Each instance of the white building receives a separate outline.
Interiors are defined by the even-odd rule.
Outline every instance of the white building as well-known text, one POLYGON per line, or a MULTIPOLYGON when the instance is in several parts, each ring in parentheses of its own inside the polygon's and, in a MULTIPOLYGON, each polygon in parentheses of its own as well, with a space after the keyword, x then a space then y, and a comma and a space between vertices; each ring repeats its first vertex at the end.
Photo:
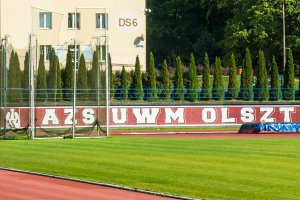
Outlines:
POLYGON ((92 58, 92 53, 98 43, 101 46, 102 54, 105 54, 105 38, 108 38, 108 45, 112 60, 114 70, 120 70, 123 65, 129 70, 134 68, 136 55, 139 55, 142 70, 146 70, 146 31, 145 0, 46 0, 0 0, 0 34, 2 39, 5 35, 9 35, 9 46, 19 53, 21 66, 25 54, 28 49, 29 39, 29 33, 34 35, 32 42, 37 54, 42 53, 46 62, 49 58, 48 53, 51 46, 55 49, 63 68, 64 66, 68 47, 74 50, 74 38, 81 52, 84 54, 88 63, 92 58))

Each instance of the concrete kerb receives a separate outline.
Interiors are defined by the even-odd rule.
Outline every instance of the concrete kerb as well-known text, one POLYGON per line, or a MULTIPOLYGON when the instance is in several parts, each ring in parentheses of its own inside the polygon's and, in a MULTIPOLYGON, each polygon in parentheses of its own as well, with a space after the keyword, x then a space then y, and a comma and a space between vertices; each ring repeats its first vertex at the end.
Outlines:
POLYGON ((0 170, 3 170, 13 172, 22 173, 32 175, 41 176, 51 178, 64 180, 93 185, 111 188, 124 190, 128 191, 141 193, 148 194, 152 195, 157 196, 163 197, 176 199, 183 200, 204 200, 202 199, 198 199, 180 196, 169 194, 164 194, 162 193, 145 190, 116 185, 114 184, 110 184, 98 182, 87 181, 79 179, 63 177, 61 176, 52 175, 41 173, 33 172, 22 170, 7 168, 0 167, 0 170))

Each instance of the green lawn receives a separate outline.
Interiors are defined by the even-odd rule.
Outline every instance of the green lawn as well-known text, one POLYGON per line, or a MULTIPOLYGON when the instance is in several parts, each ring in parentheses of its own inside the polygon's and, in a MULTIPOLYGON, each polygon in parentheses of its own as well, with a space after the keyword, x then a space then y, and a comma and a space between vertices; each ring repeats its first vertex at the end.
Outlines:
POLYGON ((77 178, 93 181, 112 183, 137 188, 192 197, 210 199, 273 199, 300 199, 300 139, 237 139, 215 140, 167 139, 119 137, 101 139, 45 140, 16 140, 8 141, 0 140, 0 167, 6 167, 77 178))

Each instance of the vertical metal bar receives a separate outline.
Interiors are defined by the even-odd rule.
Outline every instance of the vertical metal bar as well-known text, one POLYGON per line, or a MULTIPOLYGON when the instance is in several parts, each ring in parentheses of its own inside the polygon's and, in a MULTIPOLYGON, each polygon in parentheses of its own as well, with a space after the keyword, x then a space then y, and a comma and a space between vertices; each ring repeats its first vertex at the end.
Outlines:
POLYGON ((77 68, 77 55, 76 38, 77 21, 77 9, 76 7, 74 19, 75 23, 75 29, 74 46, 74 73, 73 90, 73 112, 72 135, 73 139, 75 136, 75 132, 76 116, 76 90, 77 68))
POLYGON ((34 98, 34 67, 32 59, 32 45, 31 47, 32 41, 32 34, 30 34, 29 37, 29 79, 30 103, 30 129, 31 139, 34 139, 35 137, 35 121, 34 98))
POLYGON ((4 83, 3 87, 4 91, 3 93, 4 109, 4 140, 6 137, 7 126, 6 123, 6 116, 7 110, 6 112, 7 102, 7 41, 8 37, 9 36, 5 35, 4 42, 3 60, 3 71, 4 69, 3 78, 3 85, 4 83))
MULTIPOLYGON (((108 32, 106 27, 105 32, 105 38, 106 56, 106 123, 107 137, 111 136, 110 135, 109 121, 110 119, 110 90, 109 79, 110 74, 109 71, 108 54, 109 49, 108 46, 108 32)), ((106 24, 108 28, 108 16, 106 12, 106 24)))
MULTIPOLYGON (((99 92, 100 88, 100 73, 101 67, 100 65, 101 59, 99 63, 100 55, 100 44, 99 46, 100 41, 100 37, 97 37, 96 51, 97 59, 97 117, 98 123, 100 123, 99 117, 100 111, 100 90, 99 92)), ((100 133, 100 129, 99 126, 100 124, 98 124, 97 129, 97 134, 99 137, 100 133)))
POLYGON ((285 22, 285 0, 283 0, 282 10, 283 24, 283 72, 285 71, 286 61, 286 37, 285 22))

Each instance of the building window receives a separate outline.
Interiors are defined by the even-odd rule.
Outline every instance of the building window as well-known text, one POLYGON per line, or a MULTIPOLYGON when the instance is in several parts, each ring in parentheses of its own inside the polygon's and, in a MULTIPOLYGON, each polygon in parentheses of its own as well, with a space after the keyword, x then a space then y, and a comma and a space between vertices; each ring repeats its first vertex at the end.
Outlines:
POLYGON ((68 13, 68 28, 76 29, 80 29, 80 13, 68 13))
POLYGON ((51 46, 52 47, 51 45, 41 45, 40 48, 40 54, 43 55, 45 61, 49 61, 50 59, 51 46))
MULTIPOLYGON (((68 47, 70 50, 71 55, 72 59, 72 63, 74 63, 74 54, 75 50, 74 45, 69 45, 68 47)), ((76 45, 76 54, 77 52, 76 57, 76 61, 78 64, 78 62, 80 58, 80 45, 76 45)))
POLYGON ((107 27, 107 23, 106 25, 107 19, 106 20, 107 16, 107 15, 103 13, 96 13, 96 28, 99 29, 106 29, 107 27))
POLYGON ((42 12, 40 13, 39 14, 39 20, 40 28, 43 29, 51 29, 52 27, 52 13, 50 12, 42 12))

